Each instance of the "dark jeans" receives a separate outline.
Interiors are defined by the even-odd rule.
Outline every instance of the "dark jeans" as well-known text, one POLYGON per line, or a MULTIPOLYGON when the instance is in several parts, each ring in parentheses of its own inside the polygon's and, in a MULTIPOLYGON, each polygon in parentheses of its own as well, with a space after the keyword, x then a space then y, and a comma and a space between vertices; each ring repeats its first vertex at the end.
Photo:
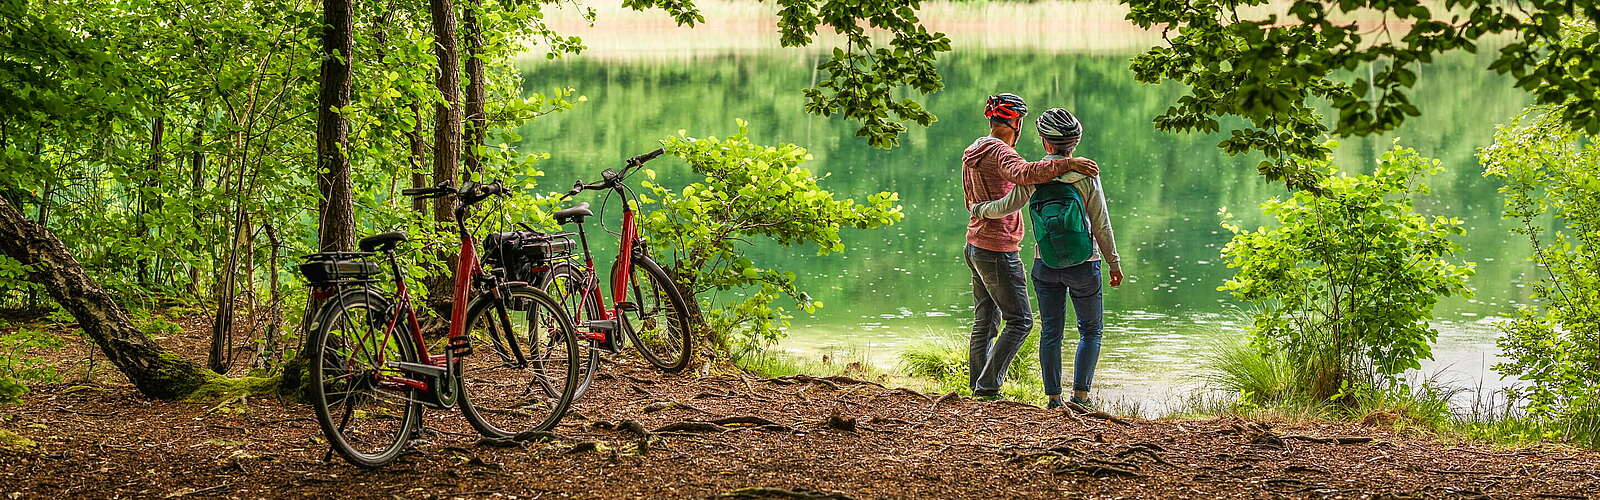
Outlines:
POLYGON ((1089 391, 1101 348, 1103 325, 1103 298, 1101 284, 1100 261, 1092 261, 1065 268, 1050 268, 1036 258, 1031 274, 1039 302, 1041 326, 1040 359, 1044 388, 1047 395, 1061 394, 1061 375, 1062 371, 1061 348, 1063 337, 1066 298, 1070 295, 1077 322, 1079 339, 1074 366, 1073 389, 1080 391, 1089 391))
POLYGON ((966 261, 972 273, 975 319, 971 332, 969 350, 969 383, 975 396, 998 395, 1006 372, 1020 347, 1033 328, 1026 287, 1026 278, 1017 252, 997 252, 978 248, 968 244, 965 250, 966 261), (1004 328, 995 339, 1001 318, 1006 322, 1004 328))

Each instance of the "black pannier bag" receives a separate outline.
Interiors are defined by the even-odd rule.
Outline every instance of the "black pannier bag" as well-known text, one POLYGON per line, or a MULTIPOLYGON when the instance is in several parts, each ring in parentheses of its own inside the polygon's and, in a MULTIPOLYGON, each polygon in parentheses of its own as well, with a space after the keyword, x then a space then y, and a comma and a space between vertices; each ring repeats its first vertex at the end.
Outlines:
POLYGON ((482 247, 482 260, 485 264, 498 271, 509 281, 518 281, 536 285, 540 283, 549 269, 548 261, 571 256, 575 244, 569 233, 551 234, 525 230, 494 233, 487 235, 484 239, 482 247))
POLYGON ((305 256, 303 261, 299 266, 299 270, 312 286, 328 286, 347 283, 358 283, 368 281, 380 273, 379 263, 364 259, 375 254, 368 252, 325 252, 305 256))

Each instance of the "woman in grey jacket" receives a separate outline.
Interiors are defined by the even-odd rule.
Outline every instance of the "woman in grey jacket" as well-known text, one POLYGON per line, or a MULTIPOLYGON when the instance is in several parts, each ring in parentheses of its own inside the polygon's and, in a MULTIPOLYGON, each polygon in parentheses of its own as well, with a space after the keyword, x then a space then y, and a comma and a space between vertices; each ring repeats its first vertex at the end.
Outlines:
MULTIPOLYGON (((1095 248, 1092 256, 1084 263, 1064 268, 1049 267, 1036 257, 1030 274, 1038 297, 1041 324, 1040 359, 1044 387, 1051 408, 1061 407, 1061 346, 1063 338, 1066 299, 1070 295, 1078 324, 1079 342, 1075 357, 1072 402, 1089 405, 1089 393, 1100 350, 1103 328, 1103 305, 1101 283, 1101 263, 1109 268, 1110 286, 1120 286, 1123 276, 1103 191, 1099 179, 1074 172, 1069 172, 1051 181, 1071 184, 1082 197, 1095 248)), ((1052 108, 1044 112, 1036 122, 1048 159, 1070 157, 1082 136, 1082 125, 1071 113, 1061 108, 1052 108)), ((1031 185, 1020 185, 1006 196, 998 200, 974 204, 969 209, 975 218, 1000 218, 1016 212, 1027 206, 1036 189, 1031 185)))

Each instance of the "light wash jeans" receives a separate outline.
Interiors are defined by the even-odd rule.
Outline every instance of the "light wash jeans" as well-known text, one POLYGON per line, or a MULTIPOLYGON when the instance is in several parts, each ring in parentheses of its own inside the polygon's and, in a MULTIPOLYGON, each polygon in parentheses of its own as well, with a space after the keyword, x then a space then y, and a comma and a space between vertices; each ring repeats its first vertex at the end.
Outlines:
POLYGON ((1062 348, 1066 299, 1070 295, 1077 322, 1079 338, 1074 365, 1073 390, 1089 391, 1101 349, 1103 326, 1103 299, 1099 261, 1092 261, 1065 268, 1050 268, 1036 258, 1031 274, 1039 302, 1041 333, 1039 356, 1044 387, 1046 395, 1061 395, 1062 348))
POLYGON ((1027 295, 1026 278, 1017 252, 997 252, 979 248, 968 244, 965 249, 966 260, 972 273, 975 319, 971 332, 969 347, 969 382, 974 396, 997 396, 1008 368, 1032 328, 1032 319, 1027 295), (1001 318, 1006 322, 1004 328, 995 339, 1001 318))

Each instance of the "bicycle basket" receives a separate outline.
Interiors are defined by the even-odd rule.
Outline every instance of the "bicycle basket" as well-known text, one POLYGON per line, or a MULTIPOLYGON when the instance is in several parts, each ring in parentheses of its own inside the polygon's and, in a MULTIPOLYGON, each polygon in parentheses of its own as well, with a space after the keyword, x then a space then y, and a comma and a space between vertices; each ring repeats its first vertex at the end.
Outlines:
POLYGON ((375 254, 368 252, 325 252, 305 256, 303 261, 297 268, 312 286, 323 286, 368 281, 380 273, 379 263, 364 259, 375 254))

